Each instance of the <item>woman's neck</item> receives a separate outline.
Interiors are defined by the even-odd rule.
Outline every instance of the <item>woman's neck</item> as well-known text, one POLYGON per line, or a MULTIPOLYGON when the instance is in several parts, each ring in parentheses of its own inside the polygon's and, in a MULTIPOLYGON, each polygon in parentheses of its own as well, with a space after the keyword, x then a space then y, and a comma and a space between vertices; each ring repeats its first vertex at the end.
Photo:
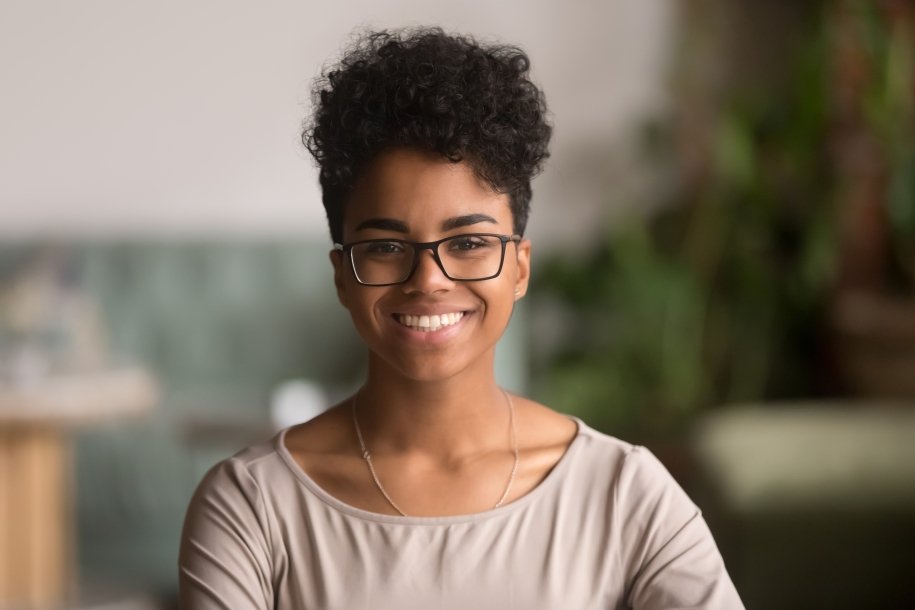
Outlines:
POLYGON ((367 382, 357 393, 356 408, 359 424, 373 453, 407 453, 424 454, 433 459, 446 461, 466 459, 485 451, 504 449, 509 438, 509 400, 496 382, 491 368, 473 371, 448 379, 432 381, 407 380, 381 366, 370 366, 367 382))

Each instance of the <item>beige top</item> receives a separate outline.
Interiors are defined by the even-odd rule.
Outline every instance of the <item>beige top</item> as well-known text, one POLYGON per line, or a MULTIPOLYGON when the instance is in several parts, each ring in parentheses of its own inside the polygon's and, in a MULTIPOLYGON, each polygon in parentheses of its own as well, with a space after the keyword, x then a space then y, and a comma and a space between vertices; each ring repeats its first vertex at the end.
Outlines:
POLYGON ((405 517, 376 514, 345 504, 321 489, 298 465, 284 445, 285 429, 269 441, 246 449, 214 466, 201 482, 191 502, 184 525, 179 562, 181 609, 190 610, 226 609, 337 610, 447 610, 708 609, 737 610, 743 608, 701 513, 650 451, 601 434, 577 420, 579 432, 560 461, 534 490, 512 503, 482 513, 441 517, 405 517))

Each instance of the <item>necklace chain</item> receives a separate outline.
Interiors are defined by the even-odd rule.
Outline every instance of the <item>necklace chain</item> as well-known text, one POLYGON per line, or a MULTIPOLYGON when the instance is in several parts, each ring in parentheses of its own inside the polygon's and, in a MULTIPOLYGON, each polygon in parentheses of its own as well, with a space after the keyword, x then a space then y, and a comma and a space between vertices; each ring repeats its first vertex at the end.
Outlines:
MULTIPOLYGON (((352 407, 353 420, 363 458, 367 464, 373 480, 377 488, 391 506, 402 516, 408 515, 397 505, 384 488, 378 476, 373 464, 372 456, 365 444, 363 436, 358 420, 356 407, 358 392, 353 396, 352 407)), ((507 498, 516 476, 519 463, 519 452, 516 435, 513 403, 511 397, 506 391, 502 390, 508 404, 510 425, 511 446, 514 458, 512 467, 507 484, 500 498, 493 508, 499 508, 507 498)))

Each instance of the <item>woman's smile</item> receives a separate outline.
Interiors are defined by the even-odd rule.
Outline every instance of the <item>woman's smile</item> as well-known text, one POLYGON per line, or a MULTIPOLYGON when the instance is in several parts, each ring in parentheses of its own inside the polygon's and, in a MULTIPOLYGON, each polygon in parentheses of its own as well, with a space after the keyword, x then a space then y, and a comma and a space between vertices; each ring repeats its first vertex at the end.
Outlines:
POLYGON ((411 329, 423 332, 436 332, 443 328, 451 327, 460 322, 464 315, 463 311, 426 315, 400 314, 395 314, 395 319, 403 325, 411 329))
POLYGON ((473 315, 472 311, 454 309, 440 313, 396 313, 388 317, 395 327, 395 331, 398 337, 408 342, 423 345, 441 345, 455 339, 462 331, 473 315))

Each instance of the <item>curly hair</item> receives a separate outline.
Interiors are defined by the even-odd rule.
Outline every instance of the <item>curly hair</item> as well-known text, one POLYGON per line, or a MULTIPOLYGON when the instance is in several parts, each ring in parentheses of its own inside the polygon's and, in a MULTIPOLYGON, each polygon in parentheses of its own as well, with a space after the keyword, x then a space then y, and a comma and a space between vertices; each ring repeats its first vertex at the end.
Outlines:
POLYGON ((484 45, 469 37, 447 34, 438 28, 371 32, 358 39, 333 69, 323 71, 313 89, 314 113, 303 129, 302 141, 319 165, 322 194, 332 239, 341 243, 344 204, 364 168, 380 153, 390 148, 409 147, 438 154, 452 162, 466 161, 477 176, 496 192, 508 194, 515 232, 522 236, 528 221, 532 180, 549 154, 548 145, 552 131, 543 93, 529 78, 529 58, 520 48, 506 45, 484 45))

